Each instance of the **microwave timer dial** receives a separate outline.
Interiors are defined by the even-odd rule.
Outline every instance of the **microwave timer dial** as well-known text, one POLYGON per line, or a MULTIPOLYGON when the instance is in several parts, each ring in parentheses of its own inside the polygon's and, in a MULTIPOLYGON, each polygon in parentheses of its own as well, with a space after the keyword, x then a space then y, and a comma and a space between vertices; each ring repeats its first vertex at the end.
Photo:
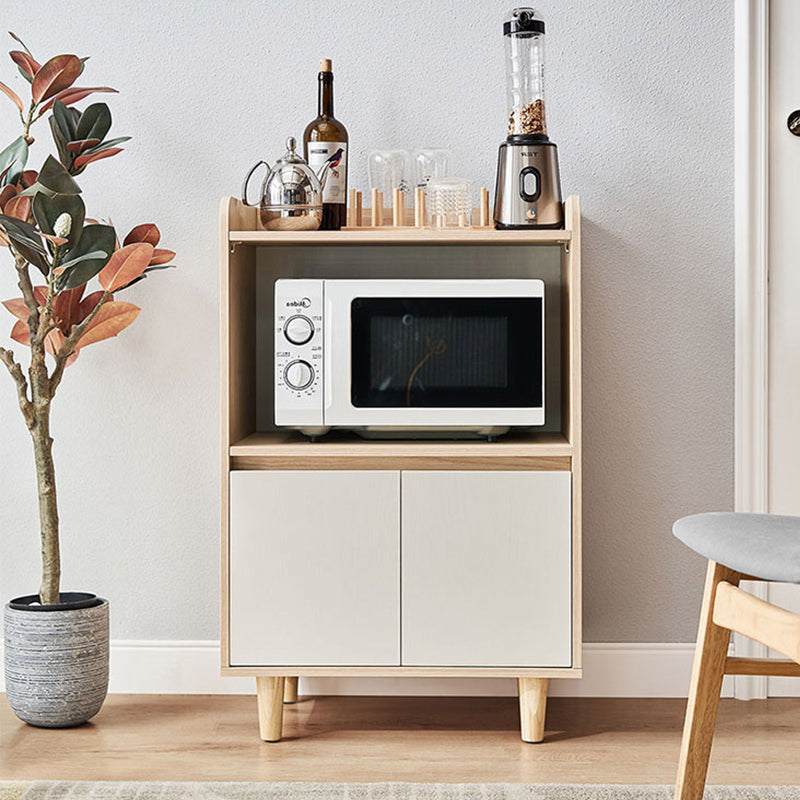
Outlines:
POLYGON ((296 345, 301 345, 305 344, 311 340, 315 331, 313 321, 304 315, 296 314, 287 319, 283 328, 284 335, 289 342, 296 345))
POLYGON ((315 372, 311 364, 301 359, 295 359, 285 366, 283 375, 285 384, 291 389, 299 391, 307 388, 314 382, 315 372))

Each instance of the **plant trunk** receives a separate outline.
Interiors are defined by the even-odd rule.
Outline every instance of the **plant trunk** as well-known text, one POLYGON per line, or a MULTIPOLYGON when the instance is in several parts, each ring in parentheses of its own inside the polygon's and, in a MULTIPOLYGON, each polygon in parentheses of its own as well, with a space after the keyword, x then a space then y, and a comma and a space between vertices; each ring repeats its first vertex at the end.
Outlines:
POLYGON ((55 471, 52 455, 53 441, 49 432, 50 414, 50 401, 36 405, 35 422, 31 430, 34 451, 38 490, 40 523, 42 566, 42 580, 39 592, 40 602, 44 605, 51 605, 59 603, 60 577, 59 523, 56 492, 55 471))

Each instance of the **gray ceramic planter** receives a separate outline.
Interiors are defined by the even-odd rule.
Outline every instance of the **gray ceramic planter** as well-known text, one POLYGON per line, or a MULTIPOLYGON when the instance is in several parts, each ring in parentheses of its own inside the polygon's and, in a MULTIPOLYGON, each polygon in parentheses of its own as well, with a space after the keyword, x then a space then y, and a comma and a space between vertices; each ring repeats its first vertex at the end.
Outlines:
POLYGON ((32 598, 18 598, 5 606, 5 672, 7 697, 13 711, 21 720, 34 726, 55 728, 75 726, 86 722, 100 710, 107 692, 109 667, 109 606, 107 600, 76 594, 62 594, 62 604, 45 609, 31 605, 32 598))

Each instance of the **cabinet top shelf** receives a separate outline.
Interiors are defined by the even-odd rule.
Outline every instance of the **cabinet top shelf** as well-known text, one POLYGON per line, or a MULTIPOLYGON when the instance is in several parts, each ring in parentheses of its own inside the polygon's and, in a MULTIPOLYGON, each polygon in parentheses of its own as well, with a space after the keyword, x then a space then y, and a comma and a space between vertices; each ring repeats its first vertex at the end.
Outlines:
POLYGON ((556 245, 567 244, 573 241, 579 213, 577 196, 569 196, 565 203, 566 228, 557 230, 496 230, 492 227, 476 227, 459 230, 440 230, 410 227, 395 227, 390 224, 374 227, 349 228, 338 231, 269 231, 257 230, 257 208, 243 205, 237 198, 227 197, 222 200, 222 242, 227 241, 231 244, 261 246, 295 244, 353 245, 364 244, 388 244, 407 245, 450 244, 461 245, 484 244, 531 245, 556 245))
POLYGON ((310 231, 267 231, 233 230, 229 231, 229 241, 233 243, 257 245, 308 244, 434 244, 558 244, 571 242, 571 232, 566 230, 515 231, 502 231, 486 228, 475 228, 462 231, 439 231, 424 229, 397 229, 387 226, 370 230, 310 231))

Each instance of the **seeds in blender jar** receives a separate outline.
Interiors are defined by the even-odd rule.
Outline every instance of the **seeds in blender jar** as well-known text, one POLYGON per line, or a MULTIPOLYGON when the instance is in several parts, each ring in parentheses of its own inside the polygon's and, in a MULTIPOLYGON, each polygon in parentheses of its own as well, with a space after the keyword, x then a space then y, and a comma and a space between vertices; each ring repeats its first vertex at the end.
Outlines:
POLYGON ((508 122, 508 135, 531 134, 546 134, 544 103, 542 99, 538 99, 533 102, 529 102, 517 109, 512 110, 508 122))

